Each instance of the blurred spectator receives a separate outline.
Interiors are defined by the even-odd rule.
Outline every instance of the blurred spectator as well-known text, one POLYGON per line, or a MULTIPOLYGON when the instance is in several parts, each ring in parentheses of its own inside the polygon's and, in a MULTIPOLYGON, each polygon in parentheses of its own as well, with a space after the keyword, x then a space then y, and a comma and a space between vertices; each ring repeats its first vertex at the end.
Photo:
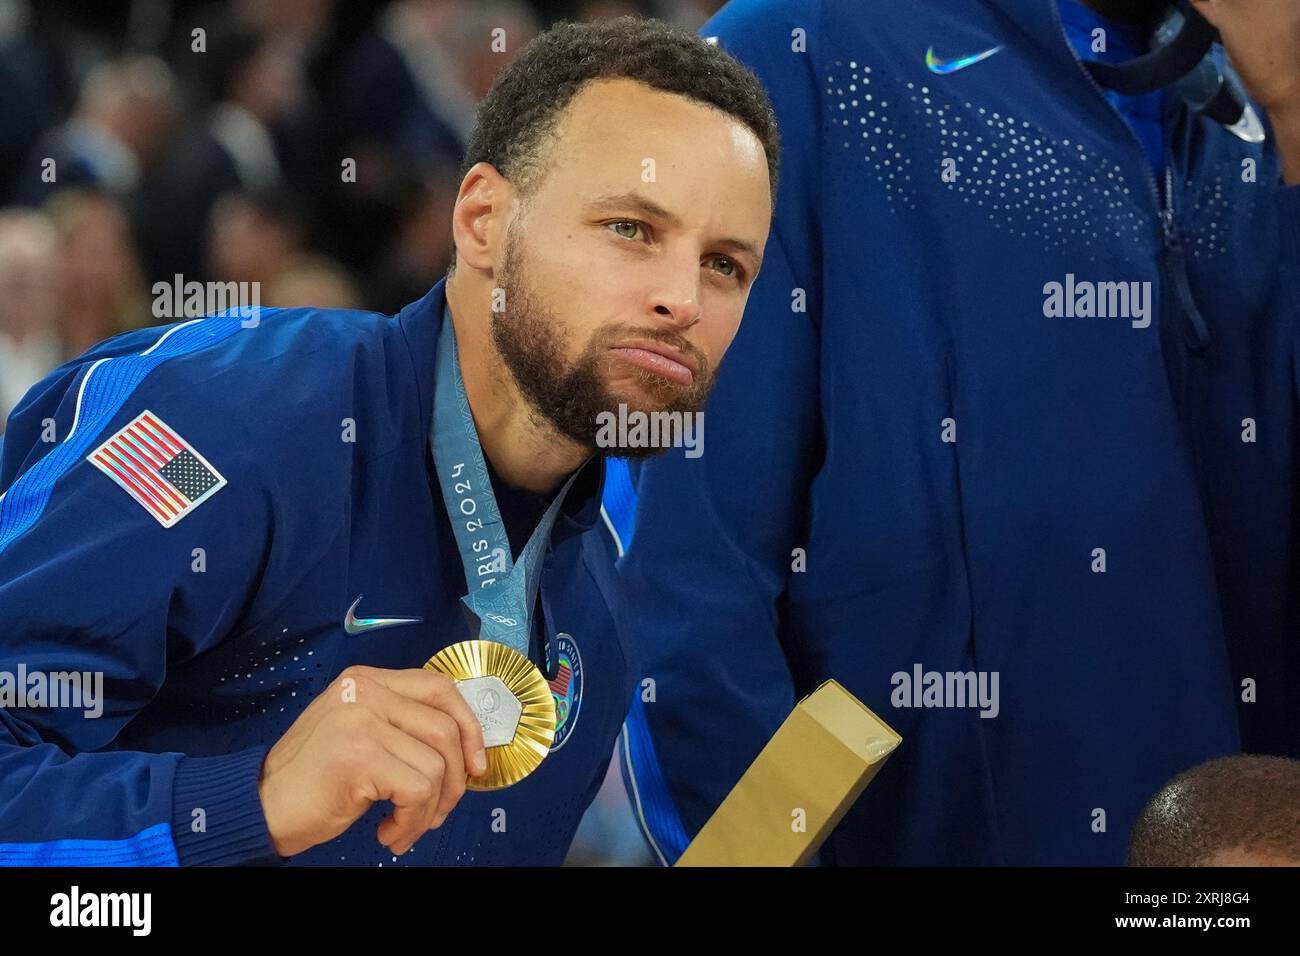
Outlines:
POLYGON ((57 55, 35 32, 31 7, 27 0, 0 0, 0 203, 13 195, 21 169, 28 155, 45 131, 59 120, 66 82, 57 55))
POLYGON ((693 31, 697 31, 719 10, 725 5, 726 0, 657 0, 654 4, 653 15, 664 20, 693 31))
MULTIPOLYGON (((393 233, 402 226, 394 209, 412 179, 432 169, 459 185, 457 172, 478 104, 499 71, 541 27, 533 8, 516 0, 401 0, 383 11, 373 26, 342 59, 333 93, 338 155, 356 161, 356 180, 341 181, 336 166, 330 219, 349 242, 336 253, 368 265, 380 257, 390 257, 393 233)), ((384 258, 380 268, 392 271, 392 258, 384 258)))
POLYGON ((532 8, 521 0, 479 0, 447 27, 441 41, 445 48, 452 50, 456 81, 469 98, 470 104, 468 131, 472 130, 476 106, 487 94, 498 73, 543 28, 532 8))
POLYGON ((0 432, 4 427, 4 419, 30 387, 61 361, 61 345, 57 334, 60 297, 58 237, 54 227, 44 214, 25 211, 0 211, 0 432))
POLYGON ((220 198, 214 206, 208 236, 208 274, 218 281, 258 283, 260 305, 279 307, 361 308, 364 304, 356 283, 343 267, 325 255, 306 252, 300 212, 281 194, 230 193, 220 198))
POLYGON ((251 24, 259 31, 279 41, 297 46, 299 58, 305 61, 315 56, 330 35, 331 19, 336 0, 238 0, 234 5, 235 18, 251 24))
POLYGON ((264 191, 282 187, 284 176, 272 128, 296 108, 303 94, 302 64, 293 48, 239 24, 208 29, 204 68, 204 99, 209 105, 175 143, 165 167, 148 183, 146 198, 138 207, 136 221, 150 276, 167 278, 179 272, 188 279, 200 277, 204 228, 217 197, 235 188, 264 191))
POLYGON ((626 16, 650 16, 649 4, 640 0, 582 0, 578 3, 573 19, 580 22, 589 22, 626 16))
POLYGON ((12 194, 18 203, 37 205, 57 191, 68 187, 93 186, 118 196, 127 196, 139 186, 143 172, 156 157, 174 121, 177 108, 177 93, 171 69, 157 57, 127 57, 103 63, 91 71, 82 85, 74 114, 40 140, 23 164, 12 194))
POLYGON ((394 312, 425 294, 449 267, 452 241, 451 213, 459 189, 455 168, 431 167, 421 173, 413 171, 393 188, 394 214, 397 225, 391 241, 373 267, 368 306, 388 312, 394 312))
POLYGON ((231 192, 223 196, 214 204, 207 233, 207 266, 205 274, 222 281, 241 281, 266 283, 283 272, 302 251, 303 233, 300 219, 294 207, 283 194, 231 192))
MULTIPOLYGON (((235 22, 242 22, 277 46, 298 68, 298 93, 293 102, 269 127, 284 182, 300 196, 317 195, 332 188, 340 176, 337 162, 330 162, 333 119, 329 115, 313 80, 313 71, 323 70, 333 36, 335 0, 236 0, 232 5, 235 22)), ((308 216, 313 236, 320 225, 316 216, 308 216)))
POLYGON ((299 258, 270 282, 263 297, 263 306, 284 308, 301 307, 356 309, 366 307, 359 290, 347 271, 332 260, 320 255, 310 254, 299 258))
POLYGON ((128 329, 154 323, 127 215, 121 204, 109 195, 83 191, 66 191, 51 201, 46 207, 59 235, 62 299, 59 329, 64 360, 78 356, 97 342, 128 329))
POLYGON ((458 161, 473 125, 476 103, 457 77, 453 52, 442 43, 442 36, 467 15, 470 5, 459 0, 400 0, 381 13, 374 26, 344 59, 337 81, 335 115, 344 133, 344 146, 349 155, 378 148, 400 152, 415 162, 444 156, 458 161))
POLYGON ((696 31, 725 4, 726 0, 534 0, 534 4, 549 23, 561 18, 583 22, 627 15, 637 15, 653 17, 691 31, 696 31))

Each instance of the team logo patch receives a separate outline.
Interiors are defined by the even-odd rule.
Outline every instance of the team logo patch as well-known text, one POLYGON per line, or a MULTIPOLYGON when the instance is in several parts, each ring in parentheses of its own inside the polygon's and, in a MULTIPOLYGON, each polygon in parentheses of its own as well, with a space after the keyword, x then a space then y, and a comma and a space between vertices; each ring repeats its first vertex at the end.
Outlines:
POLYGON ((187 442, 147 409, 87 456, 87 460, 106 474, 140 504, 165 527, 171 527, 227 484, 226 479, 187 442))
POLYGON ((571 635, 561 632, 556 639, 556 650, 558 657, 558 666, 555 678, 548 682, 555 702, 557 724, 551 751, 558 750, 567 740, 573 731, 578 719, 582 696, 583 674, 581 657, 576 644, 571 635))

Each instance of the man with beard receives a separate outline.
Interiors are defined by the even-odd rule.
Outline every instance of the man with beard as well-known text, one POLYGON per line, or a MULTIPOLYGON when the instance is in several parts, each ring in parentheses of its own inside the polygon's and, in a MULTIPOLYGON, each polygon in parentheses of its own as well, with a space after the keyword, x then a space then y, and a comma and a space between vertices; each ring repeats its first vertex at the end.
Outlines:
POLYGON ((50 374, 11 416, 0 471, 0 864, 232 864, 290 859, 294 864, 558 864, 602 778, 639 670, 616 634, 611 541, 599 523, 604 464, 594 441, 597 415, 615 409, 695 411, 737 329, 770 224, 778 148, 772 110, 754 76, 702 39, 641 19, 589 26, 562 25, 535 40, 501 76, 481 108, 452 219, 457 255, 448 277, 396 316, 306 309, 235 312, 118 336, 50 374), (102 686, 102 700, 54 700, 42 691, 60 674, 79 678, 74 689, 102 686), (473 673, 454 684, 457 660, 473 673))

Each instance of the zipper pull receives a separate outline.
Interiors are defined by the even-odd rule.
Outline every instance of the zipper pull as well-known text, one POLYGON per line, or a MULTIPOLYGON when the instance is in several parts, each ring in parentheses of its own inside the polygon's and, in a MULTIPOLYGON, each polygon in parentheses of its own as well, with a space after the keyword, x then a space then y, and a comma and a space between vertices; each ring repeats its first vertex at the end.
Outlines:
POLYGON ((1186 321, 1184 332, 1187 347, 1192 351, 1198 353, 1205 351, 1210 344, 1210 332, 1193 296, 1187 271, 1187 261, 1182 249, 1175 219, 1174 202, 1174 185, 1172 169, 1167 165, 1165 171, 1165 201, 1161 213, 1162 227, 1166 252, 1166 261, 1173 283, 1174 291, 1186 321))

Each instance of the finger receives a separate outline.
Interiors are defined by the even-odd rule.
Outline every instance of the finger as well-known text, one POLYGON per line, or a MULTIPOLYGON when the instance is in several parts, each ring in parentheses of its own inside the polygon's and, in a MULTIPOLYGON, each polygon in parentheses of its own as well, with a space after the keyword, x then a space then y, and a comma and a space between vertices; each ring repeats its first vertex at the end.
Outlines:
POLYGON ((423 815, 425 811, 408 808, 395 808, 381 823, 377 833, 379 841, 387 847, 394 856, 400 856, 409 850, 428 829, 423 815))
POLYGON ((385 714, 390 723, 398 730, 422 742, 440 755, 445 765, 440 800, 431 826, 438 826, 452 810, 464 794, 467 782, 465 762, 458 723, 448 714, 408 698, 393 695, 393 705, 385 714))
MULTIPOLYGON (((433 747, 395 727, 390 735, 385 737, 384 745, 393 754, 426 775, 436 786, 436 792, 429 802, 416 837, 441 824, 465 792, 466 780, 458 746, 450 746, 445 742, 439 747, 433 747)), ((437 715, 455 731, 454 722, 444 715, 437 715)))
MULTIPOLYGON (((375 759, 370 771, 371 783, 378 796, 393 803, 395 811, 380 825, 380 840, 393 849, 405 851, 427 829, 426 822, 432 815, 432 809, 436 804, 437 790, 427 774, 395 756, 385 747, 383 753, 375 759)), ((389 728, 395 734, 399 732, 389 728)))
POLYGON ((444 816, 463 795, 466 779, 466 765, 459 724, 447 713, 422 702, 399 694, 376 682, 367 688, 367 703, 371 712, 399 730, 421 741, 438 752, 446 764, 445 778, 452 786, 452 792, 443 799, 444 816))
POLYGON ((418 701, 442 711, 455 719, 459 727, 464 764, 476 776, 486 773, 487 765, 482 729, 477 719, 451 679, 434 671, 421 669, 391 670, 376 669, 368 675, 393 692, 418 701))
POLYGON ((415 842, 404 838, 399 834, 414 829, 418 829, 419 824, 412 822, 410 812, 400 812, 395 810, 382 820, 376 832, 378 841, 396 857, 403 855, 413 847, 415 842))
MULTIPOLYGON (((393 837, 403 846, 408 847, 413 844, 426 832, 440 822, 445 814, 442 810, 443 799, 442 794, 451 781, 446 762, 441 753, 418 739, 392 726, 380 731, 380 742, 390 755, 416 770, 429 781, 429 798, 420 806, 400 807, 395 803, 394 818, 396 826, 393 837)), ((464 789, 462 769, 462 782, 454 789, 462 793, 464 789)))
POLYGON ((461 745, 459 725, 447 714, 435 711, 435 731, 439 736, 440 743, 434 747, 444 759, 446 767, 438 804, 432 824, 433 828, 440 826, 466 792, 467 780, 463 749, 461 745))
POLYGON ((396 857, 408 851, 428 829, 426 822, 419 814, 427 811, 418 811, 411 808, 395 808, 381 820, 377 830, 377 837, 380 843, 387 847, 396 857), (414 839, 410 837, 410 833, 418 833, 414 839))

